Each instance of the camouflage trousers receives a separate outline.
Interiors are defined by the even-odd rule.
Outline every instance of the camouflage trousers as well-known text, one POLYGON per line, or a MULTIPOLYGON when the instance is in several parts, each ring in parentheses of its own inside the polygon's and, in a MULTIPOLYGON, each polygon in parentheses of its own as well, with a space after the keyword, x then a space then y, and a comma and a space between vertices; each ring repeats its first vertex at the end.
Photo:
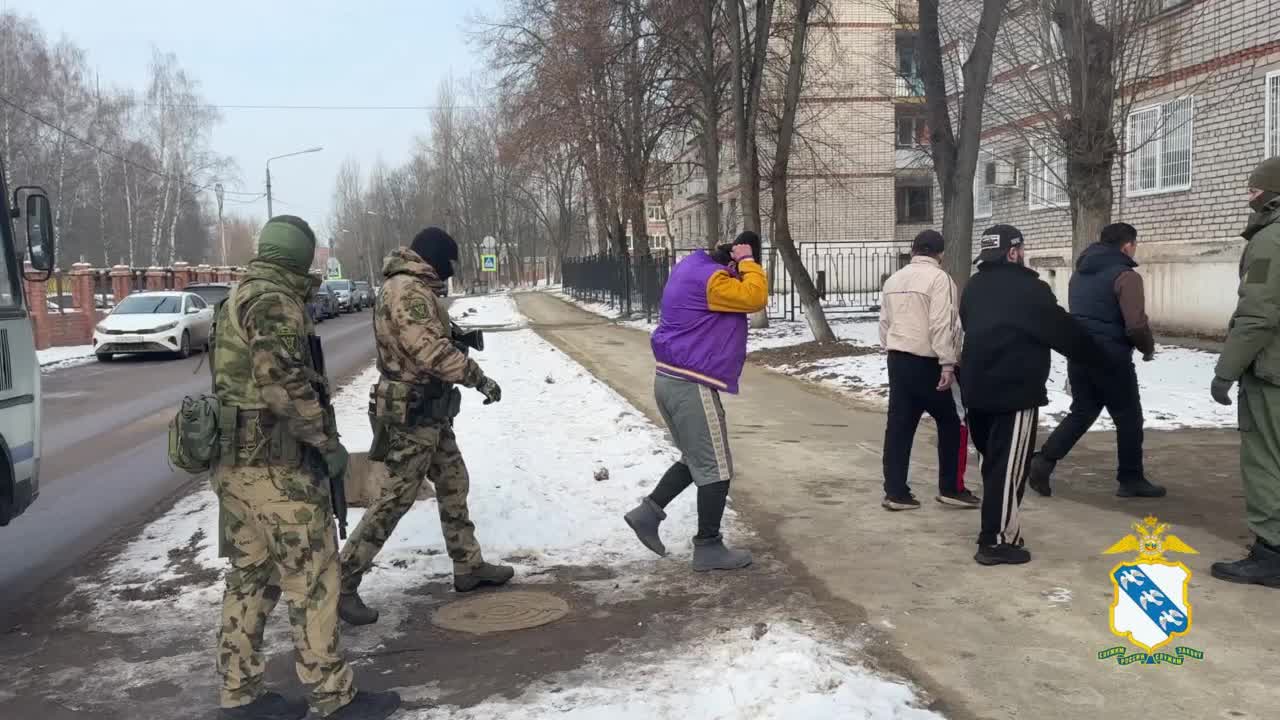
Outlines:
POLYGON ((429 478, 434 485, 443 536, 456 575, 470 573, 484 561, 467 505, 469 477, 451 422, 409 427, 393 426, 390 430, 390 446, 385 462, 389 473, 379 496, 368 508, 341 550, 342 592, 356 592, 361 580, 400 520, 416 500, 424 478, 429 478))
POLYGON ((319 715, 327 715, 350 702, 355 692, 352 670, 340 655, 337 611, 339 571, 334 523, 326 489, 316 487, 307 473, 289 467, 219 467, 210 482, 221 503, 221 530, 233 568, 226 578, 221 624, 217 641, 217 669, 222 678, 220 703, 224 709, 248 704, 264 692, 262 642, 267 619, 282 595, 286 603, 296 652, 296 672, 303 683, 312 686, 310 705, 319 715))

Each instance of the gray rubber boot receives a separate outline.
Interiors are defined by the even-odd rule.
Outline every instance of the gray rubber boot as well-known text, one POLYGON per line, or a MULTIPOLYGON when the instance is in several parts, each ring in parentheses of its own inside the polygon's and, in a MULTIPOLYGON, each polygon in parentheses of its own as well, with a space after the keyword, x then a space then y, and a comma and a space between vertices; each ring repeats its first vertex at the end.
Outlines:
POLYGON ((718 535, 712 538, 693 538, 694 552, 692 563, 693 571, 704 572, 714 570, 731 570, 743 568, 753 563, 750 551, 730 549, 724 545, 722 536, 718 535))
POLYGON ((644 497, 637 507, 624 515, 624 519, 644 546, 660 556, 664 556, 668 553, 659 535, 659 525, 667 517, 664 511, 648 497, 644 497))

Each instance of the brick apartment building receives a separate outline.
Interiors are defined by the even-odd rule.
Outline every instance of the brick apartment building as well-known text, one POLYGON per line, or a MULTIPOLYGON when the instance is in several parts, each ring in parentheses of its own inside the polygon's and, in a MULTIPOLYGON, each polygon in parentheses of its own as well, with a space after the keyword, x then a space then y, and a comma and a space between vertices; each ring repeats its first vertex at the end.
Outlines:
MULTIPOLYGON (((1140 232, 1139 263, 1146 280, 1149 314, 1162 330, 1221 335, 1235 303, 1239 257, 1245 242, 1238 236, 1247 217, 1246 176, 1263 158, 1280 153, 1280 4, 1273 0, 1150 0, 1148 34, 1142 52, 1152 73, 1116 129, 1122 147, 1113 174, 1114 204, 1113 221, 1133 224, 1140 232)), ((1035 118, 1011 124, 1009 112, 992 112, 991 105, 1000 103, 1004 86, 1017 82, 1015 62, 998 52, 993 73, 980 163, 975 184, 975 236, 996 221, 1017 225, 1027 238, 1029 261, 1064 300, 1073 261, 1070 243, 1071 229, 1063 157, 1021 129, 1035 118)), ((1010 36, 1026 24, 1007 20, 996 45, 1007 48, 1019 43, 1010 36)))

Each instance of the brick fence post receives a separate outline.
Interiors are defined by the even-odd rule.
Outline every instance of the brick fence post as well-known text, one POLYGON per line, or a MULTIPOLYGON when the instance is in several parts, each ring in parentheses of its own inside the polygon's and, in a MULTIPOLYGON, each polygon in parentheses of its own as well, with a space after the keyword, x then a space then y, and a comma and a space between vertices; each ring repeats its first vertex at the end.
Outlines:
POLYGON ((202 283, 206 283, 213 282, 213 272, 212 267, 207 264, 201 264, 195 268, 197 282, 202 283))
POLYGON ((172 267, 174 274, 174 290, 182 290, 191 282, 190 267, 188 263, 180 261, 174 263, 172 267))
POLYGON ((145 272, 145 281, 147 290, 163 290, 166 273, 165 269, 157 267, 149 267, 145 272))
POLYGON ((71 279, 71 292, 74 306, 79 309, 79 315, 76 319, 79 327, 70 334, 77 340, 78 344, 86 344, 91 341, 93 329, 97 322, 94 292, 94 277, 91 264, 83 262, 74 263, 70 273, 71 279))
MULTIPOLYGON (((45 349, 51 346, 51 319, 48 312, 47 303, 47 287, 44 281, 37 281, 28 279, 24 284, 26 297, 32 320, 35 345, 36 349, 45 349)), ((24 265, 24 276, 29 279, 34 272, 33 266, 28 260, 24 265)))
POLYGON ((118 304, 124 300, 131 292, 131 283, 132 277, 130 267, 123 265, 115 265, 110 270, 110 276, 114 303, 118 304))

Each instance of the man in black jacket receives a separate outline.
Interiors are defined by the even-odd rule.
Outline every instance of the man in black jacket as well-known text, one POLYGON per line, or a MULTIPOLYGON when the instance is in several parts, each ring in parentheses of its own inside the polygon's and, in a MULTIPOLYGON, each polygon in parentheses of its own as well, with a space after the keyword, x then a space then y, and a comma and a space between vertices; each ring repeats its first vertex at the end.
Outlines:
POLYGON ((1066 456, 1105 408, 1115 425, 1118 456, 1117 497, 1164 497, 1166 490, 1146 479, 1143 466, 1143 415, 1133 355, 1136 348, 1147 362, 1154 356, 1154 339, 1145 311, 1143 280, 1136 270, 1137 230, 1126 222, 1104 226, 1099 240, 1081 252, 1069 285, 1070 314, 1083 326, 1112 360, 1113 367, 1099 373, 1078 362, 1069 362, 1068 377, 1072 393, 1071 412, 1050 435, 1041 450, 1030 462, 1029 485, 1041 495, 1051 496, 1050 478, 1057 462, 1066 456))
POLYGON ((984 487, 979 548, 974 560, 984 565, 1028 563, 1031 556, 1022 544, 1018 511, 1025 488, 1027 463, 1034 447, 1039 408, 1047 403, 1046 385, 1050 370, 1050 349, 1091 366, 1105 363, 1105 356, 1089 335, 1057 302, 1049 286, 1024 264, 1023 236, 1016 227, 998 224, 986 230, 980 239, 979 272, 970 279, 960 303, 960 319, 966 335, 958 373, 971 436, 982 458, 981 469, 984 487))

